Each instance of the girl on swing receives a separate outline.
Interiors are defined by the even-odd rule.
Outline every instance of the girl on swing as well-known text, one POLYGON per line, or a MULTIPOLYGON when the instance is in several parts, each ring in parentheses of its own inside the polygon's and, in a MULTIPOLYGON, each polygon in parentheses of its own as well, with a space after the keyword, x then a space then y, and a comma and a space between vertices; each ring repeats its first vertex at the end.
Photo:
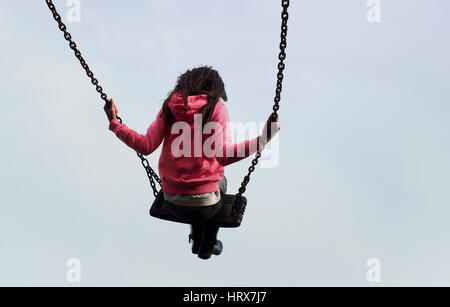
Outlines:
POLYGON ((262 149, 280 129, 279 123, 271 124, 270 117, 264 128, 261 136, 233 145, 228 125, 230 120, 226 106, 220 99, 227 101, 227 96, 222 79, 217 71, 207 65, 189 70, 178 77, 176 85, 165 100, 162 107, 144 135, 138 133, 124 125, 119 123, 116 117, 118 110, 112 98, 105 106, 104 109, 110 122, 109 129, 127 145, 142 155, 148 155, 155 151, 164 141, 159 162, 159 171, 165 200, 170 204, 169 209, 174 216, 192 220, 189 242, 193 241, 192 252, 202 259, 209 259, 212 254, 219 255, 223 248, 222 242, 217 238, 219 227, 209 220, 220 210, 222 204, 221 193, 226 194, 227 183, 224 173, 224 166, 237 162, 262 149), (211 134, 204 133, 202 128, 211 123, 216 124, 216 142, 213 147, 213 154, 195 150, 194 142, 200 142, 200 148, 204 150, 204 146, 211 134), (200 125, 200 130, 195 128, 196 123, 200 125), (185 134, 180 142, 181 131, 185 134))

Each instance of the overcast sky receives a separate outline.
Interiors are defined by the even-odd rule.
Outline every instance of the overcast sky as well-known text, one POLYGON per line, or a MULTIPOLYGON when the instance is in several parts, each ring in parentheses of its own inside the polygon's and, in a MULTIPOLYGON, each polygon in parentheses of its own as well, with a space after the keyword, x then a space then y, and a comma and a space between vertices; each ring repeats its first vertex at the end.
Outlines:
MULTIPOLYGON (((221 230, 219 237, 224 243, 223 254, 206 262, 192 256, 188 242, 188 226, 156 220, 147 214, 153 198, 145 174, 134 153, 110 133, 100 99, 65 42, 44 1, 0 0, 0 64, 1 138, 0 285, 68 285, 66 261, 71 257, 81 260, 81 285, 219 286, 371 285, 366 278, 368 258, 378 258, 381 264, 381 285, 450 285, 450 248, 448 239, 450 212, 450 95, 448 89, 450 66, 450 2, 443 0, 381 0, 381 23, 369 23, 365 0, 291 0, 285 80, 280 112, 279 163, 275 168, 258 168, 247 191, 249 205, 241 228, 221 230)), ((66 24, 107 94, 115 99, 125 123, 143 133, 155 116, 168 92, 173 88, 177 76, 193 66, 210 64, 222 74, 229 97, 227 105, 232 121, 263 121, 268 117, 274 98, 281 9, 279 0, 137 0, 126 4, 122 1, 81 0, 81 21, 66 24)), ((226 168, 230 192, 235 193, 250 163, 250 159, 226 168)), ((66 21, 66 0, 54 1, 66 21)), ((148 158, 157 167, 159 151, 148 158)))

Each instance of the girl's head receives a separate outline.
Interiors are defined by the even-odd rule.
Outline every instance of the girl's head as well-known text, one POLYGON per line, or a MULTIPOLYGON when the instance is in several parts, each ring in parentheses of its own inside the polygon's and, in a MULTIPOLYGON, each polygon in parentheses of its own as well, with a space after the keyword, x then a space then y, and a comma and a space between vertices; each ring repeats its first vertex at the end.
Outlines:
POLYGON ((203 123, 209 122, 214 111, 215 106, 220 98, 224 101, 228 100, 224 84, 222 79, 217 71, 208 66, 201 66, 187 71, 178 77, 176 85, 174 89, 170 91, 163 105, 162 116, 167 122, 173 122, 173 115, 170 110, 168 104, 173 93, 178 92, 183 94, 185 100, 184 103, 186 110, 188 109, 187 97, 197 95, 208 95, 208 103, 204 108, 202 113, 203 117, 203 123))

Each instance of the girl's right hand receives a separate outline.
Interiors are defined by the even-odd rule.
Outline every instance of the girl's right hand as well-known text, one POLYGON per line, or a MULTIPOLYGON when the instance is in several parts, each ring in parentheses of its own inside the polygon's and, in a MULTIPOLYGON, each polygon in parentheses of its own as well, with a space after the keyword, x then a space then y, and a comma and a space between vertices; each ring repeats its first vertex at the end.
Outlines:
POLYGON ((260 141, 261 141, 263 145, 265 145, 270 142, 273 137, 280 131, 279 117, 278 115, 275 121, 273 121, 272 113, 264 126, 262 133, 260 137, 260 141))

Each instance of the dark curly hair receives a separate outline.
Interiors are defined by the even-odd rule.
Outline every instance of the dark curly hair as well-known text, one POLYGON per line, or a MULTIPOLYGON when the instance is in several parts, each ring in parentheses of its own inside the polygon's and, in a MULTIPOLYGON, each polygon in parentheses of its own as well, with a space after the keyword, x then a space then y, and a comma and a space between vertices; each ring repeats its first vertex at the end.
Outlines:
POLYGON ((177 82, 175 88, 171 91, 169 93, 163 104, 161 116, 170 124, 174 121, 174 117, 168 105, 171 96, 176 92, 182 93, 185 99, 184 103, 186 110, 189 108, 187 101, 188 96, 208 94, 208 103, 204 106, 202 111, 203 125, 210 121, 217 103, 220 98, 227 102, 228 98, 225 89, 224 83, 218 72, 209 66, 202 66, 188 70, 177 78, 177 82))

